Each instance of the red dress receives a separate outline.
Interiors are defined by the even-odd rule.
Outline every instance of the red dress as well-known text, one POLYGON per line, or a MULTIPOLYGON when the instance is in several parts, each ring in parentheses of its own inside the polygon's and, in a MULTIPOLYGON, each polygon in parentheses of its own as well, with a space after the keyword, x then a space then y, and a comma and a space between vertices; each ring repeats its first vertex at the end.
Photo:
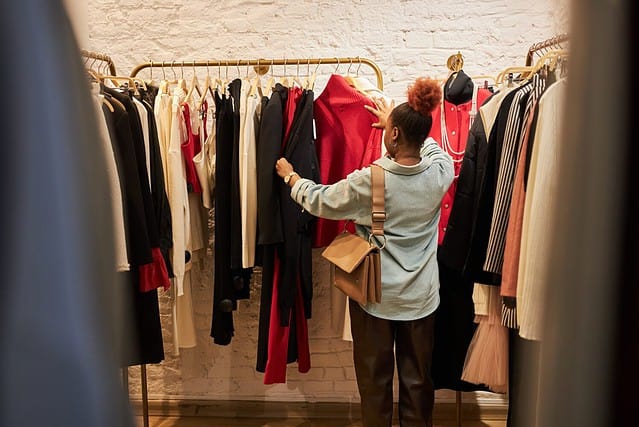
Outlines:
MULTIPOLYGON (((441 147, 445 149, 452 158, 454 162, 455 178, 448 191, 442 199, 438 241, 439 246, 442 243, 452 208, 457 186, 457 180, 461 167, 471 123, 471 111, 473 108, 473 100, 457 105, 445 100, 436 107, 432 114, 432 127, 429 136, 436 140, 441 147), (446 129, 447 143, 442 140, 442 127, 446 129), (444 113, 443 118, 444 126, 442 126, 442 107, 444 113)), ((492 94, 489 90, 481 88, 477 91, 476 108, 476 115, 483 102, 492 94)))
MULTIPOLYGON (((341 75, 332 75, 329 79, 325 88, 314 103, 314 115, 316 130, 316 150, 319 163, 321 184, 332 184, 342 179, 355 170, 360 169, 369 165, 381 156, 382 130, 371 126, 378 121, 376 117, 365 109, 365 104, 374 107, 372 100, 351 87, 341 75)), ((344 227, 344 221, 317 219, 313 247, 326 247, 344 227)))

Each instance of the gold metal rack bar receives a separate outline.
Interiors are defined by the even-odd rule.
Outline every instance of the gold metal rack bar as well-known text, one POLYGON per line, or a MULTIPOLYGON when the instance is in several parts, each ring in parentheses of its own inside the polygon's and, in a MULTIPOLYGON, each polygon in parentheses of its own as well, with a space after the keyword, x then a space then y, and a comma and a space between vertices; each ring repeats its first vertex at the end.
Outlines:
POLYGON ((98 60, 107 63, 109 69, 110 75, 117 76, 115 66, 113 61, 111 57, 107 55, 94 52, 85 50, 81 50, 81 56, 86 58, 98 60))
POLYGON ((383 91, 383 80, 382 73, 377 64, 368 58, 353 57, 314 58, 282 59, 226 60, 185 61, 156 62, 152 61, 143 63, 136 66, 131 72, 130 76, 135 77, 142 70, 146 68, 205 67, 231 67, 254 66, 260 69, 263 75, 269 69, 264 67, 279 65, 296 65, 300 66, 307 65, 342 65, 363 64, 372 68, 376 75, 378 88, 383 91))
POLYGON ((526 59, 526 66, 529 66, 533 64, 533 58, 535 53, 540 51, 544 51, 550 48, 560 48, 564 47, 560 44, 567 42, 569 39, 568 33, 562 33, 543 41, 534 44, 529 48, 526 59))

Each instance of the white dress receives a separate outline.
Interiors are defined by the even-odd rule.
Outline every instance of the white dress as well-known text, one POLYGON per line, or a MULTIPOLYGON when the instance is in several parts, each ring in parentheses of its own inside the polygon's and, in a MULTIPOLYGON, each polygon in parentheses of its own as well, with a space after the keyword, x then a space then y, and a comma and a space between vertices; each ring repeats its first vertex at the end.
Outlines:
POLYGON ((255 264, 257 220, 257 186, 256 141, 256 111, 261 100, 256 94, 248 95, 250 83, 243 80, 241 94, 241 126, 239 146, 240 160, 239 170, 240 174, 240 194, 242 241, 242 268, 252 268, 255 264))

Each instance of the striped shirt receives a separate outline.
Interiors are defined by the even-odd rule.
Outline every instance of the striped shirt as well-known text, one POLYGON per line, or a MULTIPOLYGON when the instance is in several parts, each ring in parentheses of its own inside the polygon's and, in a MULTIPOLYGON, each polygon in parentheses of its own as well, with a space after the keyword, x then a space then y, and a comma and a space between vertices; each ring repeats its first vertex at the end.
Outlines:
POLYGON ((487 253, 483 269, 492 273, 501 274, 503 264, 506 236, 514 179, 519 151, 524 136, 523 126, 530 114, 535 101, 543 91, 543 80, 535 75, 531 84, 526 84, 517 90, 510 108, 499 166, 496 191, 491 223, 487 253))

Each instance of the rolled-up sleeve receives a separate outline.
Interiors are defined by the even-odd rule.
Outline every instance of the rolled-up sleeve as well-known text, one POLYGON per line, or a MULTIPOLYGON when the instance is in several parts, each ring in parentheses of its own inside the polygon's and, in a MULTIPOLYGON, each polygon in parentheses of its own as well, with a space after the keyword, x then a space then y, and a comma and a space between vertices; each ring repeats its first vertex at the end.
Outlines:
POLYGON ((315 216, 328 219, 349 219, 356 220, 361 217, 370 214, 370 174, 367 169, 354 171, 346 178, 332 185, 326 185, 318 184, 308 179, 298 179, 291 190, 291 197, 308 212, 315 216))

